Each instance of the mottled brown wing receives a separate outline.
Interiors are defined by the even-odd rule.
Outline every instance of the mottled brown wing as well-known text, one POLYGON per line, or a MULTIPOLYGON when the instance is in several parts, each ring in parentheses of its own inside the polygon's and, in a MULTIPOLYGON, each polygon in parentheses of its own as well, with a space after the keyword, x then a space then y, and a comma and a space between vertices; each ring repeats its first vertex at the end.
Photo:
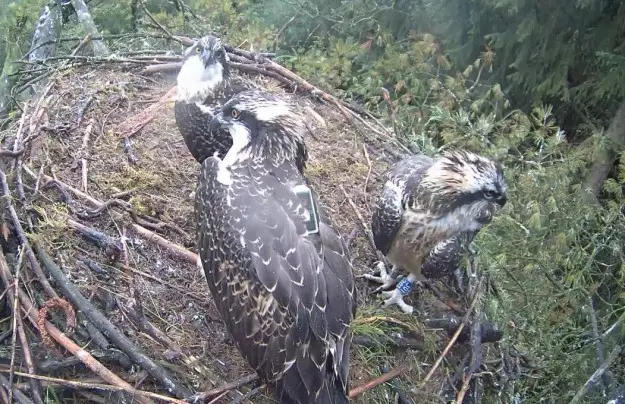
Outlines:
POLYGON ((425 155, 415 155, 404 158, 390 168, 386 174, 386 181, 376 203, 372 216, 372 232, 376 247, 383 255, 387 255, 401 225, 404 208, 404 204, 417 189, 426 171, 434 163, 431 158, 425 155))
POLYGON ((345 347, 349 348, 349 327, 352 318, 353 296, 353 273, 342 245, 325 247, 336 242, 336 235, 329 226, 322 223, 320 235, 307 235, 299 202, 291 190, 271 176, 253 179, 252 173, 234 173, 235 183, 228 189, 217 181, 217 159, 209 158, 203 164, 196 195, 196 215, 198 222, 198 247, 210 289, 227 326, 243 355, 264 379, 275 384, 278 395, 288 402, 301 403, 346 402, 346 373, 341 369, 346 357, 345 347))

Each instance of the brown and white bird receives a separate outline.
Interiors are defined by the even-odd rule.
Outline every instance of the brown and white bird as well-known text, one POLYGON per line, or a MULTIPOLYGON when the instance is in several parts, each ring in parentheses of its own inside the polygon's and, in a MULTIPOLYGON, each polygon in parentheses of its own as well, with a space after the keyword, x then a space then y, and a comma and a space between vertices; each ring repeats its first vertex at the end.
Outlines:
POLYGON ((279 403, 348 403, 349 351, 352 337, 351 324, 355 315, 356 303, 353 271, 346 244, 319 205, 303 174, 307 153, 303 138, 306 128, 300 116, 285 101, 263 92, 247 91, 234 96, 211 121, 212 133, 229 133, 233 144, 223 159, 208 153, 210 148, 194 150, 201 164, 196 194, 197 245, 201 262, 212 295, 226 325, 241 353, 264 381, 273 388, 279 403))
MULTIPOLYGON (((229 57, 223 44, 216 36, 206 35, 198 40, 185 51, 182 67, 178 75, 174 108, 176 123, 181 134, 190 152, 194 153, 199 149, 213 148, 222 158, 232 145, 230 136, 212 135, 209 130, 209 123, 217 111, 235 94, 256 87, 253 83, 241 77, 232 77, 230 70, 230 62, 229 57)), ((194 155, 197 161, 199 156, 194 155)))
POLYGON ((381 273, 379 277, 365 276, 388 287, 394 284, 393 276, 400 270, 408 271, 408 275, 399 282, 393 291, 382 292, 387 306, 397 304, 405 313, 412 313, 413 308, 402 300, 410 292, 415 282, 446 275, 459 264, 462 252, 483 226, 491 222, 494 215, 506 204, 507 190, 501 166, 492 160, 468 151, 453 150, 436 159, 423 155, 416 155, 405 158, 392 167, 387 174, 387 179, 372 216, 372 229, 376 248, 384 254, 393 267, 390 275, 382 262, 378 266, 381 273))

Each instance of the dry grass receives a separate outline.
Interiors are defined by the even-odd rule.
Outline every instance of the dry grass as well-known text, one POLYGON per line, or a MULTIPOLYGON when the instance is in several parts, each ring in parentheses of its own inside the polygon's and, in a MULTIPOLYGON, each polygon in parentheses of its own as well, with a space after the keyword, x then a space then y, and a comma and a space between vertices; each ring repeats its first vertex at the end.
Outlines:
MULTIPOLYGON (((41 136, 26 163, 36 172, 42 168, 44 172, 76 188, 81 188, 81 166, 83 134, 88 122, 94 121, 88 155, 88 193, 102 202, 121 192, 131 191, 125 198, 139 212, 182 229, 187 235, 166 229, 161 235, 194 251, 193 201, 191 195, 195 187, 198 165, 188 152, 175 124, 172 105, 167 106, 131 141, 138 160, 136 165, 129 165, 122 138, 111 131, 114 126, 159 99, 173 84, 172 78, 145 79, 136 74, 119 70, 100 70, 78 69, 56 79, 48 112, 50 128, 58 128, 41 136), (79 126, 79 114, 89 100, 89 105, 79 126)), ((235 380, 251 371, 228 338, 201 274, 194 265, 176 258, 127 230, 130 266, 153 277, 134 275, 107 264, 103 252, 67 229, 63 219, 69 212, 56 190, 49 189, 26 201, 41 213, 37 236, 51 255, 87 297, 99 307, 107 317, 177 378, 198 391, 215 387, 207 369, 227 381, 235 380), (183 349, 187 359, 166 359, 167 348, 142 332, 124 316, 117 304, 125 305, 132 281, 139 292, 147 318, 183 349), (87 257, 101 264, 107 274, 97 274, 77 261, 87 257)), ((350 245, 356 275, 371 271, 376 255, 359 227, 358 219, 339 187, 343 186, 360 210, 363 217, 368 220, 389 159, 373 144, 365 144, 355 128, 334 108, 299 97, 300 105, 312 107, 325 120, 326 128, 308 114, 311 126, 316 127, 315 138, 306 139, 311 154, 307 173, 320 194, 321 202, 345 238, 356 228, 359 234, 350 245)), ((425 352, 394 352, 386 347, 371 349, 354 346, 352 354, 352 385, 359 385, 380 373, 380 366, 394 367, 407 360, 414 364, 411 373, 400 378, 405 390, 418 401, 436 402, 444 380, 444 369, 418 393, 411 391, 430 368, 446 339, 434 330, 425 330, 425 352)), ((360 317, 379 315, 392 316, 417 328, 418 322, 399 313, 397 309, 382 309, 375 297, 368 296, 372 286, 358 280, 360 317)), ((81 222, 118 239, 130 220, 127 214, 121 218, 106 209, 100 216, 81 222)), ((397 325, 376 322, 359 325, 356 329, 361 333, 375 334, 407 331, 397 325)), ((391 402, 388 388, 379 387, 358 397, 355 403, 391 402)), ((442 309, 426 291, 416 306, 432 316, 442 309)), ((85 371, 75 368, 61 371, 66 378, 77 377, 85 371)), ((271 91, 283 91, 273 82, 257 78, 271 91)), ((36 352, 38 361, 43 361, 50 354, 41 349, 36 352)), ((84 202, 74 197, 72 204, 78 209, 84 202)), ((257 396, 253 402, 272 402, 268 397, 261 399, 257 396)), ((116 372, 128 379, 129 374, 116 367, 116 372)), ((16 128, 12 128, 5 136, 11 137, 16 128)), ((139 388, 154 389, 145 383, 139 388)), ((34 188, 34 181, 25 182, 34 188)))

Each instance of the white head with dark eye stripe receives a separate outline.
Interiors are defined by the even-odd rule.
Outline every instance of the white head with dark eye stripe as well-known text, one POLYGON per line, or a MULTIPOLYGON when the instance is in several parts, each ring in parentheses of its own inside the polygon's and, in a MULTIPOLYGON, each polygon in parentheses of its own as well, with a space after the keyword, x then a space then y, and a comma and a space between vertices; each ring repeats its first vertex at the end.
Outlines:
POLYGON ((190 103, 195 102, 201 102, 215 91, 229 76, 229 70, 228 66, 229 60, 227 53, 223 45, 219 39, 210 35, 203 37, 186 50, 184 55, 183 64, 177 78, 177 100, 190 103))
POLYGON ((306 159, 306 151, 303 139, 304 132, 306 128, 302 118, 296 111, 293 105, 277 97, 262 91, 249 90, 238 94, 228 101, 211 122, 211 129, 213 133, 217 133, 224 129, 232 135, 233 145, 223 160, 226 165, 251 157, 256 161, 270 159, 275 165, 292 159, 299 164, 301 159, 306 159))
POLYGON ((490 222, 495 214, 507 203, 507 190, 501 166, 493 160, 468 151, 460 150, 452 150, 447 152, 430 167, 425 174, 419 186, 419 192, 415 199, 419 205, 426 208, 440 217, 445 216, 464 216, 474 222, 470 227, 475 227, 490 222))

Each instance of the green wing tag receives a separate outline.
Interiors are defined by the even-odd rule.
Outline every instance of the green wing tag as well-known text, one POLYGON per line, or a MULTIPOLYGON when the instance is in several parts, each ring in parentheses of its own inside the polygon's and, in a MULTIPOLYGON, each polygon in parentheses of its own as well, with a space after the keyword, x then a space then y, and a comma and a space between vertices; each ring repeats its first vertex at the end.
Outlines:
POLYGON ((309 187, 304 184, 300 184, 292 188, 294 192, 309 214, 306 226, 308 234, 314 234, 319 232, 319 227, 317 207, 314 200, 312 193, 309 187))

